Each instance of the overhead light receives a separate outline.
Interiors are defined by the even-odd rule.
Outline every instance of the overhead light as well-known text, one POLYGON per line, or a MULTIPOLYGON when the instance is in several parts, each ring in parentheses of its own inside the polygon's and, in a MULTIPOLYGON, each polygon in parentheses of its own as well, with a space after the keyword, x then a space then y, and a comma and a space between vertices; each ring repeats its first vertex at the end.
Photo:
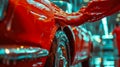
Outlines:
POLYGON ((120 13, 116 15, 118 16, 116 17, 120 17, 120 13))
POLYGON ((116 18, 116 21, 119 22, 120 20, 120 18, 116 18))
POLYGON ((89 0, 82 0, 85 2, 89 2, 89 0))
POLYGON ((105 35, 108 35, 108 26, 107 17, 104 17, 102 20, 103 27, 104 29, 105 35))

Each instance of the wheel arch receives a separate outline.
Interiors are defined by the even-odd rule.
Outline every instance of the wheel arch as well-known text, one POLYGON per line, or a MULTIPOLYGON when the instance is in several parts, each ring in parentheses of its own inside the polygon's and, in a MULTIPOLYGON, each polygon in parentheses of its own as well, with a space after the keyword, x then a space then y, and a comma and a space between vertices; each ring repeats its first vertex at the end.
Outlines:
POLYGON ((74 43, 75 45, 75 38, 74 34, 72 30, 72 27, 68 25, 69 26, 65 26, 63 29, 63 30, 67 36, 68 37, 70 50, 69 49, 70 53, 71 61, 70 60, 71 64, 74 60, 74 56, 75 48, 74 43))
MULTIPOLYGON (((71 27, 69 26, 64 26, 62 27, 63 26, 59 27, 58 28, 56 31, 60 31, 59 30, 63 31, 66 35, 69 41, 69 45, 70 51, 68 48, 68 50, 70 53, 70 63, 71 65, 74 60, 74 56, 75 48, 74 50, 75 46, 74 45, 75 41, 75 37, 71 27)), ((50 51, 49 57, 51 55, 52 55, 53 52, 52 51, 53 48, 51 46, 50 51)), ((45 65, 45 67, 48 67, 49 65, 49 61, 47 61, 45 65)), ((47 60, 51 59, 49 58, 48 56, 47 60)))

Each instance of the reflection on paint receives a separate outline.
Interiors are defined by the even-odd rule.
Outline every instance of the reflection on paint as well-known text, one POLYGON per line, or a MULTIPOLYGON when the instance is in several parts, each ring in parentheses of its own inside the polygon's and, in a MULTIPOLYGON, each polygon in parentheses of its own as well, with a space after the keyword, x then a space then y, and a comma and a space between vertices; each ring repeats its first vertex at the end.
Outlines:
POLYGON ((44 5, 39 2, 37 2, 34 0, 27 0, 28 3, 40 9, 44 9, 45 10, 50 11, 50 9, 44 5))

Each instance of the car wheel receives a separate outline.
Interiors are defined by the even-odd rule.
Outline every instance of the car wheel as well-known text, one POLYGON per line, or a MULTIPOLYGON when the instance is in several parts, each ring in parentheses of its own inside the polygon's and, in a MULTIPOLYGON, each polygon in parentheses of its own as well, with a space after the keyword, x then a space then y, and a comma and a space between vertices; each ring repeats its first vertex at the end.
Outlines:
POLYGON ((66 35, 63 31, 57 31, 54 39, 52 44, 51 51, 49 52, 51 52, 47 61, 47 66, 46 67, 49 65, 49 67, 70 67, 70 54, 69 47, 69 43, 68 39, 66 35))

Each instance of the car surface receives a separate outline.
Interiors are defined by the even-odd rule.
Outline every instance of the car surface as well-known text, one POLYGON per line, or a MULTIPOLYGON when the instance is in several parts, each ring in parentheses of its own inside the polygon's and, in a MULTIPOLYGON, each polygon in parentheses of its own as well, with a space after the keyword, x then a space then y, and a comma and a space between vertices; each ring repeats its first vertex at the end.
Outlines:
POLYGON ((4 7, 1 10, 1 11, 3 15, 0 15, 0 67, 70 67, 70 66, 82 61, 87 58, 89 57, 89 49, 88 51, 89 45, 89 43, 90 39, 87 43, 84 39, 85 36, 86 38, 86 34, 81 34, 78 29, 77 27, 72 27, 68 25, 61 25, 56 22, 54 18, 54 14, 51 12, 52 8, 49 2, 45 2, 44 0, 37 1, 33 0, 1 0, 2 4, 1 3, 0 7, 4 7), (6 2, 7 3, 9 3, 7 8, 6 2))

